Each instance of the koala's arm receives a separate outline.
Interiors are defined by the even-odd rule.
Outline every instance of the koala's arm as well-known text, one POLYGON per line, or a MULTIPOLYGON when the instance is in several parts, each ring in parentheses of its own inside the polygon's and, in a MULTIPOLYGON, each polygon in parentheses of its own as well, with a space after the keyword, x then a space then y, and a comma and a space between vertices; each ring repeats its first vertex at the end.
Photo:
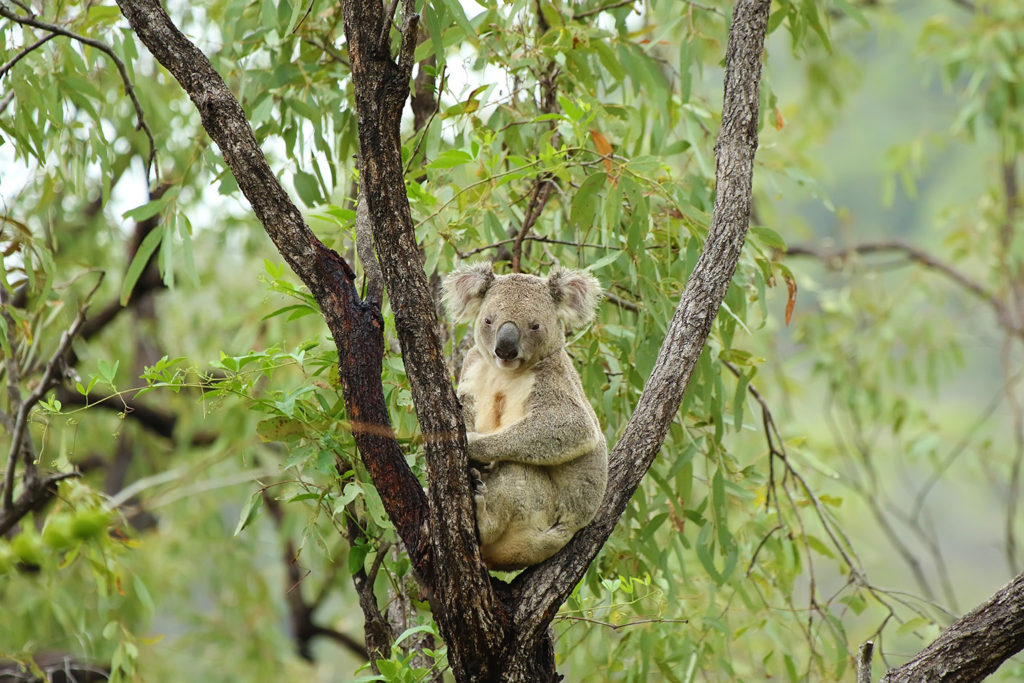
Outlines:
POLYGON ((479 353, 474 347, 469 352, 464 359, 462 373, 459 384, 460 388, 458 395, 459 400, 462 407, 462 413, 463 419, 467 433, 472 433, 475 429, 476 404, 475 398, 472 393, 462 390, 462 386, 465 379, 472 364, 480 362, 479 353))
POLYGON ((490 434, 469 433, 469 456, 471 460, 487 463, 509 461, 532 465, 547 466, 559 465, 575 459, 598 446, 604 437, 586 410, 571 402, 567 402, 541 410, 531 410, 521 419, 501 430, 490 434))

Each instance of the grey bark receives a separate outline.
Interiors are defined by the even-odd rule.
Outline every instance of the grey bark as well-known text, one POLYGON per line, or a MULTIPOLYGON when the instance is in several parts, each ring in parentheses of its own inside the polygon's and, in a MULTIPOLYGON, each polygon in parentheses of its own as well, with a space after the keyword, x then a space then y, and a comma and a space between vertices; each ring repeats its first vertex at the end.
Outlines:
POLYGON ((881 683, 915 683, 923 681, 942 683, 963 683, 982 680, 997 669, 1007 659, 1024 649, 1024 574, 1020 574, 987 601, 950 626, 932 643, 904 665, 889 670, 881 679, 881 683))

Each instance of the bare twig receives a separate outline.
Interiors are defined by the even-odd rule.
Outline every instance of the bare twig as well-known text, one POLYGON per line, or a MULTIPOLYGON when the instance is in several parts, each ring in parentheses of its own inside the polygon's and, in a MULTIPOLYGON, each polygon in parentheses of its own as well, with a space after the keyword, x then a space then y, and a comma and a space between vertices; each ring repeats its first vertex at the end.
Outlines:
MULTIPOLYGON (((525 235, 522 241, 533 241, 552 244, 556 244, 581 248, 590 248, 606 250, 613 248, 607 245, 576 242, 566 240, 562 240, 536 235, 525 235)), ((512 237, 459 253, 459 258, 465 259, 473 255, 508 244, 515 242, 517 238, 512 237)))
POLYGON ((575 14, 571 15, 573 20, 579 20, 603 12, 629 5, 630 6, 635 5, 636 0, 619 0, 609 4, 575 14))
POLYGON ((101 41, 86 37, 68 30, 56 24, 42 21, 30 16, 21 16, 12 12, 4 6, 0 4, 0 15, 19 24, 48 31, 52 34, 61 35, 98 49, 105 54, 114 62, 125 88, 126 93, 130 98, 134 106, 137 118, 137 129, 144 131, 150 146, 150 152, 146 162, 147 182, 151 169, 159 179, 159 169, 154 167, 154 163, 156 155, 156 145, 151 131, 145 119, 143 111, 124 63, 109 45, 101 41))
POLYGON ((512 260, 512 272, 520 272, 522 252, 522 244, 529 231, 537 221, 551 195, 551 184, 555 181, 546 174, 536 180, 535 187, 520 229, 513 241, 512 260))
POLYGON ((909 261, 916 262, 941 274, 984 302, 996 313, 1000 326, 1015 335, 1024 336, 1024 328, 1014 318, 1008 306, 980 283, 948 264, 936 258, 927 252, 915 246, 897 241, 885 241, 862 244, 833 250, 826 250, 804 245, 789 246, 785 254, 792 256, 810 256, 818 259, 831 268, 840 267, 852 254, 867 254, 893 252, 901 254, 909 261))
POLYGON ((651 618, 642 619, 620 624, 613 623, 585 617, 573 615, 560 615, 557 619, 584 622, 602 626, 615 631, 632 626, 656 623, 660 624, 667 623, 671 623, 684 624, 689 623, 689 619, 673 619, 651 618))
POLYGON ((293 35, 297 33, 299 29, 309 16, 312 10, 316 0, 311 0, 308 5, 303 15, 299 20, 294 27, 291 32, 293 35))

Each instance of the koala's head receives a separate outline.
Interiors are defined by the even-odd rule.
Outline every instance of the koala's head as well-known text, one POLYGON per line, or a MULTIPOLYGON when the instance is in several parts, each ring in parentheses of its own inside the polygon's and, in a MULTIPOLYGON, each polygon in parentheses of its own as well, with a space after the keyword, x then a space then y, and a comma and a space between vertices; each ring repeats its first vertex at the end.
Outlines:
POLYGON ((589 273, 555 267, 546 278, 521 274, 495 275, 489 262, 461 267, 447 276, 443 284, 445 300, 453 319, 461 322, 475 320, 475 343, 488 360, 500 368, 514 370, 527 368, 565 345, 565 326, 577 327, 588 323, 593 317, 601 290, 599 282, 589 273))

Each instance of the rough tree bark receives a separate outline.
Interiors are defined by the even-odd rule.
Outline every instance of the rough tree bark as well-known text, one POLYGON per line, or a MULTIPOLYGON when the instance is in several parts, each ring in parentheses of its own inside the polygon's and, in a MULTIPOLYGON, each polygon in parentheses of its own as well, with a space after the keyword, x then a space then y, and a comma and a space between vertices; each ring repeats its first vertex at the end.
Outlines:
POLYGON ((1020 574, 987 601, 950 626, 934 641, 906 664, 888 671, 880 683, 953 682, 979 681, 995 671, 1007 659, 1024 649, 1024 574, 1020 574))
POLYGON ((595 521, 554 558, 519 575, 511 586, 490 578, 480 561, 466 468, 465 429, 441 351, 436 319, 404 189, 398 130, 402 109, 408 94, 418 17, 412 0, 403 0, 397 60, 392 57, 392 21, 399 1, 363 0, 343 0, 345 28, 357 106, 362 174, 375 244, 393 310, 427 454, 429 497, 424 493, 406 463, 391 431, 381 388, 382 327, 378 300, 359 300, 348 263, 317 240, 267 164, 238 103, 204 55, 180 33, 156 0, 117 0, 137 36, 181 84, 201 114, 204 127, 217 144, 259 220, 287 262, 315 296, 337 344, 344 397, 358 447, 421 582, 431 591, 433 610, 457 680, 557 681, 549 626, 557 610, 604 543, 661 446, 735 270, 748 225, 754 152, 756 148, 760 70, 770 0, 739 0, 735 7, 726 58, 725 100, 721 132, 716 148, 718 187, 708 240, 680 301, 649 382, 611 458, 608 493, 595 521))

